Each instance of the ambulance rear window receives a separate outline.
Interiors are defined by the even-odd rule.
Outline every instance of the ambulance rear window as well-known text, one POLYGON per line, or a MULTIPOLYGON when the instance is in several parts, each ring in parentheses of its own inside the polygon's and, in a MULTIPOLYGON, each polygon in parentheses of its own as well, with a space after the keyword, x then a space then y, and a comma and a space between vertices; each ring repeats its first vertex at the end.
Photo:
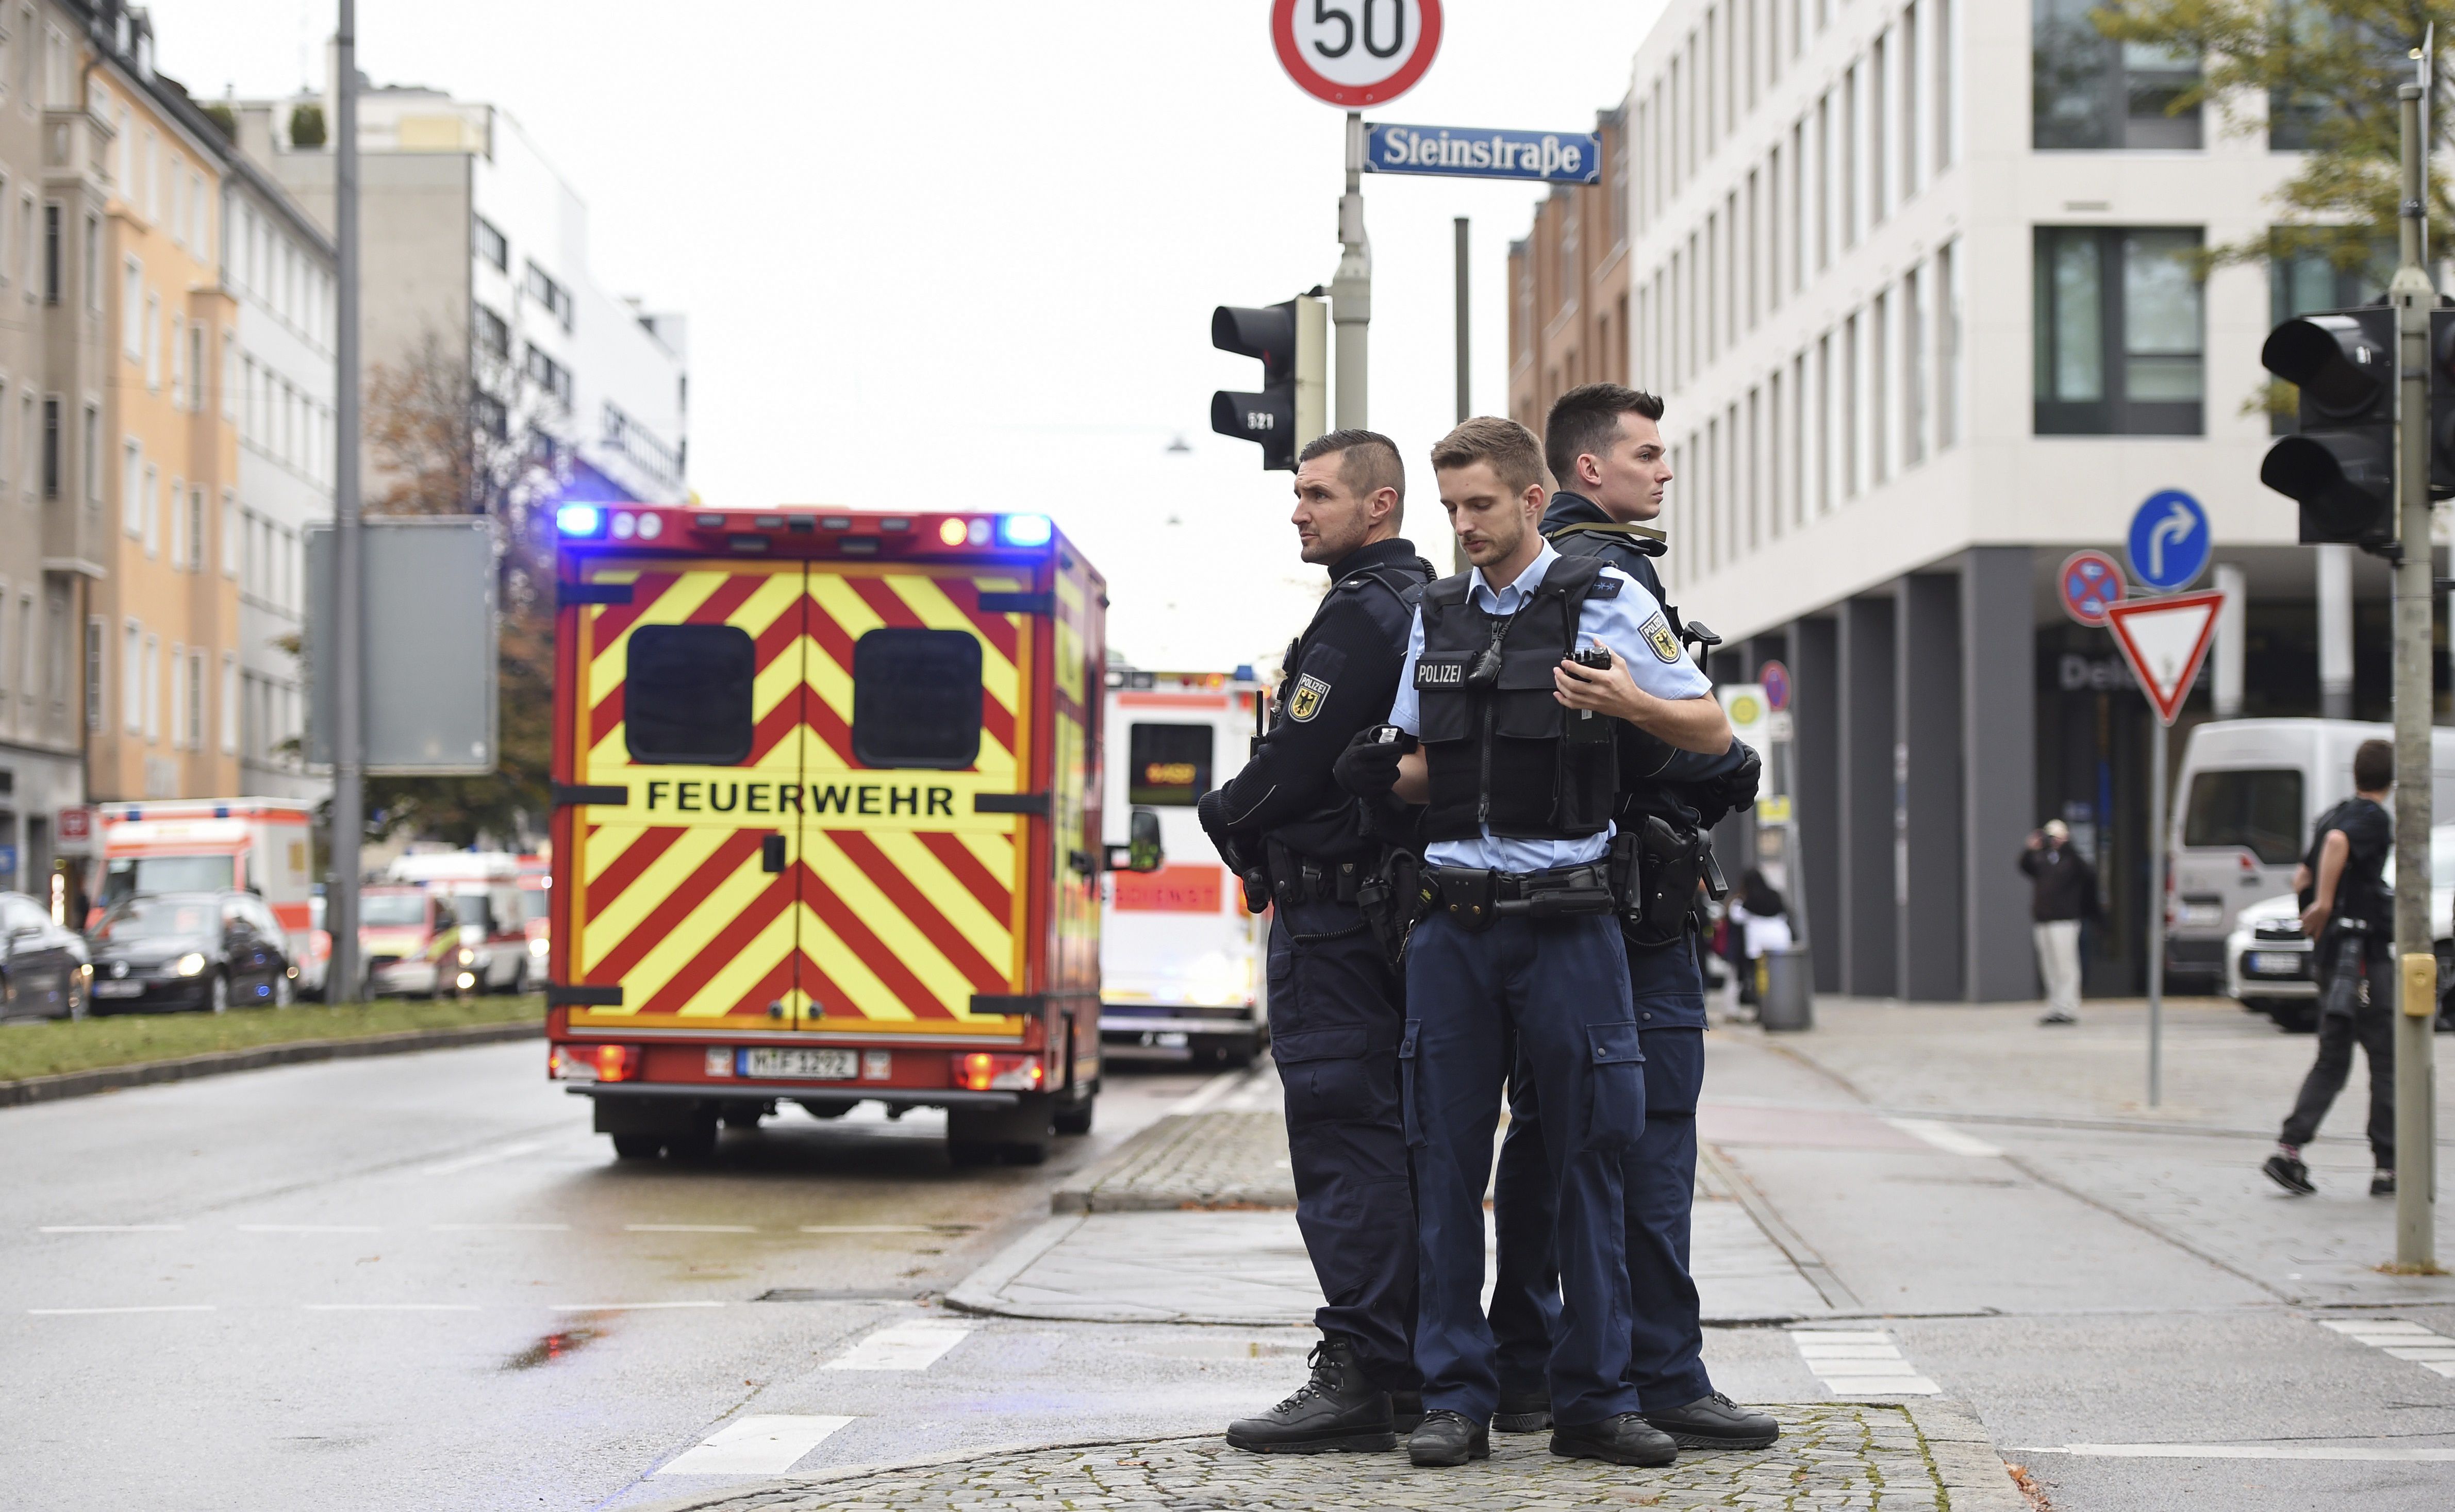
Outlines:
POLYGON ((628 640, 623 704, 627 749, 633 760, 639 763, 732 765, 748 759, 753 742, 753 686, 756 673, 754 642, 745 630, 730 625, 657 625, 635 628, 628 640))
POLYGON ((855 644, 853 656, 854 712, 851 732, 854 757, 865 767, 961 770, 972 767, 978 760, 982 716, 982 654, 979 640, 966 632, 908 628, 882 628, 865 633, 855 644))
POLYGON ((1129 727, 1128 803, 1136 805, 1192 806, 1210 787, 1215 731, 1208 725, 1136 723, 1129 727))

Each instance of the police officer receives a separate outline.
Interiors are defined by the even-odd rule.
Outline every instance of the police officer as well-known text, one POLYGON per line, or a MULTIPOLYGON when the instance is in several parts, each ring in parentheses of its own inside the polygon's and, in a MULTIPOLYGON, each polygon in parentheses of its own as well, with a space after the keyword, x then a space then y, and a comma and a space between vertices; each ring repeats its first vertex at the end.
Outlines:
POLYGON ((1318 437, 1300 453, 1293 516, 1304 560, 1329 568, 1331 587, 1288 655, 1270 728, 1241 773, 1198 804, 1204 828, 1241 875, 1260 874, 1277 906, 1269 945, 1268 1013, 1284 1092, 1298 1222, 1326 1300, 1314 1317, 1323 1335, 1309 1383, 1268 1412, 1230 1423, 1230 1445, 1262 1453, 1387 1449, 1420 1412, 1411 1343, 1416 1302, 1413 1196, 1402 1126, 1396 1058, 1403 1018, 1403 988, 1357 903, 1382 848, 1358 803, 1334 783, 1331 765, 1354 735, 1387 718, 1417 593, 1434 573, 1399 534, 1405 483, 1399 452, 1384 435, 1348 429, 1318 437))
MULTIPOLYGON (((1696 1146, 1694 1114, 1701 1087, 1706 1019, 1701 978, 1689 935, 1694 914, 1678 907, 1658 930, 1638 923, 1625 932, 1632 997, 1644 1055, 1647 1121, 1624 1166, 1627 1254, 1634 1310, 1629 1376, 1647 1420, 1687 1448, 1762 1448, 1775 1441, 1779 1424, 1768 1415, 1744 1411, 1713 1388, 1703 1364, 1699 1300, 1688 1265, 1696 1146)), ((1617 384, 1589 384, 1563 393, 1546 418, 1546 463, 1561 484, 1544 516, 1545 534, 1564 554, 1597 556, 1662 595, 1652 558, 1663 550, 1662 533, 1642 523, 1658 516, 1672 474, 1657 426, 1664 408, 1657 397, 1617 384)), ((1533 1081, 1522 1075, 1512 1078, 1510 1125, 1494 1182, 1497 1277, 1490 1318, 1500 1350, 1501 1401, 1494 1425, 1506 1432, 1543 1427, 1549 1407, 1539 1385, 1558 1311, 1546 1153, 1533 1081)), ((1717 756, 1676 751, 1630 726, 1619 734, 1619 829, 1634 843, 1658 818, 1682 845, 1694 846, 1730 810, 1753 802, 1760 765, 1753 751, 1735 739, 1717 756)), ((1683 898, 1694 891, 1694 878, 1682 868, 1668 888, 1683 898)))
POLYGON ((1512 1026, 1537 1098, 1556 1210, 1562 1307, 1548 1363, 1555 1454, 1653 1466, 1672 1462, 1676 1446, 1637 1414, 1637 1390, 1624 1382, 1632 1337, 1621 1161, 1644 1124, 1643 1066, 1607 868, 1618 767, 1613 726, 1624 718, 1680 749, 1723 753, 1732 736, 1703 676, 1686 657, 1660 604, 1630 576, 1593 557, 1563 557, 1538 533, 1545 494, 1543 460, 1533 435, 1511 419, 1467 420, 1432 451, 1444 507, 1473 568, 1423 592, 1390 723, 1416 743, 1369 731, 1339 761, 1341 782, 1367 798, 1388 788, 1408 802, 1426 802, 1425 910, 1406 947, 1409 1016, 1400 1052, 1417 1177, 1423 1300, 1415 1339, 1427 1416, 1409 1442, 1415 1464, 1459 1464, 1486 1455, 1498 1392, 1495 1343, 1481 1308, 1484 1196, 1512 1026))

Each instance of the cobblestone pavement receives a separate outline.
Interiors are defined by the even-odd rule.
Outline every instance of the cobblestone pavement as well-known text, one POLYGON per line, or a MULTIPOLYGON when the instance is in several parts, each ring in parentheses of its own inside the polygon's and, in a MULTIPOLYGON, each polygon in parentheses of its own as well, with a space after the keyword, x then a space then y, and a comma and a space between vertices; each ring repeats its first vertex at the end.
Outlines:
POLYGON ((1283 1119, 1277 1112, 1223 1110, 1169 1117, 1136 1139, 1111 1165, 1087 1172, 1083 1180, 1061 1189, 1051 1200, 1054 1211, 1119 1212, 1239 1207, 1291 1208, 1295 1203, 1283 1119))
MULTIPOLYGON (((663 1504, 734 1512, 817 1512, 821 1508, 963 1509, 966 1512, 1038 1512, 1057 1508, 1123 1512, 1271 1508, 1285 1512, 1459 1509, 1549 1512, 1607 1508, 1938 1509, 1958 1504, 1947 1470, 1911 1415, 1898 1405, 1838 1403, 1776 1406, 1784 1438, 1770 1451, 1716 1453, 1688 1450, 1667 1470, 1644 1470, 1552 1456, 1545 1434, 1495 1436, 1493 1459, 1456 1469, 1415 1469, 1401 1449, 1381 1455, 1261 1456, 1233 1451, 1215 1436, 1004 1454, 663 1504)), ((1960 1500, 1972 1505, 2004 1505, 2009 1481, 1960 1500)))

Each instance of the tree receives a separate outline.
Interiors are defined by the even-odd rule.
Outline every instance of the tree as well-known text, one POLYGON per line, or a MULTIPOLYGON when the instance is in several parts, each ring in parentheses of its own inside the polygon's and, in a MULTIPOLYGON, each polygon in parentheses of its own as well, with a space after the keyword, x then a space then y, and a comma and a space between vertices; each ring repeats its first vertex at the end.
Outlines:
MULTIPOLYGON (((2206 250, 2208 266, 2319 254, 2347 274, 2374 264, 2382 248, 2395 246, 2401 194, 2399 87, 2415 79, 2413 55, 2433 23, 2441 38, 2455 42, 2455 0, 2127 0, 2091 12, 2092 22, 2109 38, 2201 58, 2203 69, 2197 86, 2179 91, 2167 109, 2177 111, 2212 104, 2227 131, 2240 134, 2275 129, 2279 140, 2308 151, 2299 171, 2279 191, 2281 219, 2262 234, 2206 250), (2267 111, 2245 110, 2264 100, 2267 111)), ((2433 137, 2444 142, 2451 111, 2449 87, 2442 71, 2427 104, 2433 137)), ((2453 224, 2446 174, 2432 170, 2431 217, 2441 228, 2453 224)))
POLYGON ((554 591, 552 501, 569 474, 567 453, 538 422, 553 396, 536 394, 508 359, 479 353, 474 366, 460 347, 429 331, 405 360, 373 368, 367 391, 366 433, 373 469, 370 514, 483 514, 495 519, 499 626, 497 772, 479 777, 368 777, 365 803, 372 830, 468 844, 487 839, 505 845, 541 830, 550 809, 554 591))

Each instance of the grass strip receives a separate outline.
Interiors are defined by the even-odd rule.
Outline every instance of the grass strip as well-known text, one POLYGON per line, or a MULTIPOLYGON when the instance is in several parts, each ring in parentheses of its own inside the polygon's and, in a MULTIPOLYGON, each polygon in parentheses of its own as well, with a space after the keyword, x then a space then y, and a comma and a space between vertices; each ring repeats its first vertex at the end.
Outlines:
POLYGON ((435 1000, 385 999, 371 1003, 237 1009, 219 1015, 198 1012, 127 1015, 0 1026, 0 1081, 125 1065, 305 1040, 358 1038, 404 1031, 542 1020, 545 1009, 541 995, 435 1000))

